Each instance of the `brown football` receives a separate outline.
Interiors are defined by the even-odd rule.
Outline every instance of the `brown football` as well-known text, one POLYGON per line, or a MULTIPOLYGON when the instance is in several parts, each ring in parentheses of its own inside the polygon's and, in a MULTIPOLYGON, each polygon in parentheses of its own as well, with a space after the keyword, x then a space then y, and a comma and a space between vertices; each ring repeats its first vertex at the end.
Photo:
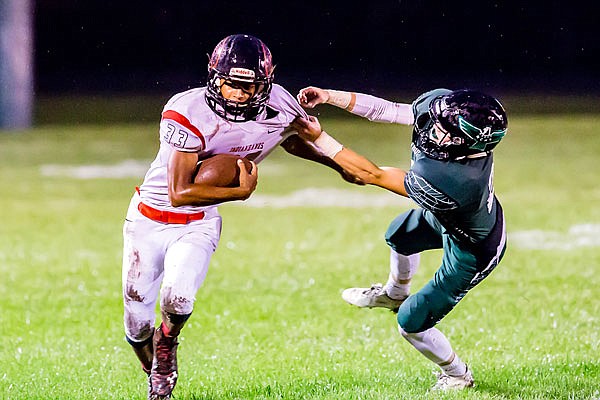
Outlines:
POLYGON ((217 154, 201 161, 196 175, 194 181, 196 183, 202 183, 219 187, 235 187, 239 186, 239 177, 240 169, 237 163, 237 159, 242 159, 249 173, 252 167, 252 166, 249 160, 233 154, 217 154))

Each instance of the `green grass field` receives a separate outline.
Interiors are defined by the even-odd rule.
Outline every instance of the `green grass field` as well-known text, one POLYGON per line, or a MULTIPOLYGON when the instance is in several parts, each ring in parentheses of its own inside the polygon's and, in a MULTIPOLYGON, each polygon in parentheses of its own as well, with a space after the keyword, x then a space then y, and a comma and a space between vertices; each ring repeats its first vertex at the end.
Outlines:
MULTIPOLYGON (((198 293, 195 311, 183 333, 179 350, 180 374, 175 400, 260 399, 600 399, 600 277, 600 253, 599 114, 520 114, 511 117, 509 134, 496 151, 495 189, 505 209, 510 245, 502 263, 490 277, 468 295, 439 325, 474 371, 477 387, 464 393, 430 394, 435 368, 399 337, 393 314, 382 310, 364 310, 351 307, 340 299, 341 289, 386 280, 388 251, 382 236, 392 218, 412 205, 401 200, 370 207, 385 194, 380 189, 350 186, 329 170, 276 151, 259 168, 259 186, 255 195, 272 202, 305 189, 332 190, 343 200, 361 198, 354 206, 335 206, 321 198, 285 207, 230 204, 220 207, 225 221, 222 238, 204 285, 198 293), (539 231, 532 242, 522 238, 529 231, 539 231)), ((131 167, 128 176, 110 177, 111 168, 130 159, 147 166, 157 150, 157 123, 139 124, 48 124, 22 133, 0 133, 0 399, 145 399, 146 380, 123 337, 121 293, 121 227, 130 196, 144 174, 131 167), (106 168, 107 176, 80 178, 73 175, 93 166, 106 168)), ((382 165, 409 166, 409 128, 370 123, 353 117, 344 119, 322 116, 323 127, 346 144, 382 165)), ((431 277, 439 262, 440 252, 425 253, 413 285, 416 290, 431 277)))

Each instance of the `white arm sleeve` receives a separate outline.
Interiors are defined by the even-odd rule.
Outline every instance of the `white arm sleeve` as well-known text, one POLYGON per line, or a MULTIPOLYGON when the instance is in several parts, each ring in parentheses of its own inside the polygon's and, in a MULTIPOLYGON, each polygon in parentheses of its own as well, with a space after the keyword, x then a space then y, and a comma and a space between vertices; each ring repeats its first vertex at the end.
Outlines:
POLYGON ((346 110, 352 113, 366 118, 371 121, 393 123, 412 125, 414 122, 414 117, 412 109, 412 104, 398 103, 393 102, 369 95, 358 93, 352 93, 355 98, 354 105, 352 101, 346 110))

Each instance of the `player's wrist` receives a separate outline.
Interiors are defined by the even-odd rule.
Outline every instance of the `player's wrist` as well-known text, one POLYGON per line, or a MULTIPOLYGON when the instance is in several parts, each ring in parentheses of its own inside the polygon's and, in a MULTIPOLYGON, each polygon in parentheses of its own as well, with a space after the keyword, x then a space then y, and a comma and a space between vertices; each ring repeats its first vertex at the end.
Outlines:
POLYGON ((326 89, 326 92, 328 96, 326 103, 345 109, 350 105, 351 101, 351 97, 352 97, 350 92, 340 91, 336 90, 326 89))
POLYGON ((343 149, 343 145, 324 131, 322 131, 318 138, 313 142, 326 156, 330 158, 334 158, 336 154, 337 154, 343 149))

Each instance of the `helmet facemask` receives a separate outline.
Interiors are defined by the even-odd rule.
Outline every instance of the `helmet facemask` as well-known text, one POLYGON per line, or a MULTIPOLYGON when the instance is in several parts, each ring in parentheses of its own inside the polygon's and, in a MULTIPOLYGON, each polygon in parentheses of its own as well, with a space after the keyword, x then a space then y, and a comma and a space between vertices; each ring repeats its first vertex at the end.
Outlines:
POLYGON ((451 133, 446 130, 438 123, 434 123, 428 133, 429 140, 441 148, 454 145, 460 145, 464 143, 463 138, 459 137, 455 137, 451 135, 451 133))
POLYGON ((242 122, 254 119, 263 111, 269 98, 272 82, 246 81, 240 81, 232 79, 228 76, 218 73, 215 69, 209 73, 208 85, 207 86, 208 92, 207 101, 209 105, 217 115, 233 122, 242 122), (223 96, 221 89, 223 85, 227 84, 232 87, 239 88, 245 92, 248 91, 243 89, 249 83, 255 85, 255 90, 253 95, 247 100, 243 102, 228 99, 223 96))

